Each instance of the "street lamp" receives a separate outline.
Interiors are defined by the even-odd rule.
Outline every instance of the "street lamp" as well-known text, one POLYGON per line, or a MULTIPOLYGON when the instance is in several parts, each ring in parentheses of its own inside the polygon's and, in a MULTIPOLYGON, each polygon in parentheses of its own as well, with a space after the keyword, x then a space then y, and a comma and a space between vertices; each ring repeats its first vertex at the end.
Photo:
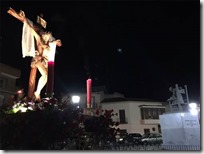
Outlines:
POLYGON ((190 103, 189 105, 191 114, 194 115, 198 115, 198 113, 197 104, 195 103, 190 103))
POLYGON ((78 109, 79 107, 80 97, 76 95, 74 95, 73 97, 72 95, 72 100, 73 104, 78 104, 77 107, 78 109))

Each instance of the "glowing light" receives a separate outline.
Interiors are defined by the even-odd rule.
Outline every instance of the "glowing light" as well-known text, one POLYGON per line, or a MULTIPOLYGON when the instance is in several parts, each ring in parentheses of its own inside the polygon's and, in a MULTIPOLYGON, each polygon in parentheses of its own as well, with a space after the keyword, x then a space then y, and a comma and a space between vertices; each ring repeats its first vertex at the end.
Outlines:
POLYGON ((72 102, 75 103, 79 103, 80 101, 80 97, 78 96, 72 96, 72 102))
POLYGON ((17 108, 13 108, 12 111, 13 113, 17 113, 20 109, 20 107, 15 107, 17 108))
POLYGON ((22 94, 23 93, 22 90, 18 90, 17 92, 18 94, 22 94))
POLYGON ((197 104, 195 103, 190 103, 189 106, 191 109, 196 109, 197 108, 197 104))
POLYGON ((54 65, 54 61, 50 61, 49 60, 48 65, 54 65))
POLYGON ((27 110, 27 108, 25 107, 20 107, 21 112, 26 112, 27 110))
POLYGON ((122 53, 122 49, 120 48, 119 48, 116 50, 120 53, 122 53))
POLYGON ((190 113, 193 115, 198 115, 198 113, 197 104, 195 103, 190 103, 189 105, 190 109, 190 113))
POLYGON ((28 107, 29 110, 33 110, 33 108, 32 107, 28 107))
POLYGON ((90 108, 91 106, 91 87, 92 81, 93 80, 89 79, 87 81, 87 107, 90 108))
POLYGON ((191 109, 190 112, 192 115, 198 115, 198 110, 194 109, 191 109))

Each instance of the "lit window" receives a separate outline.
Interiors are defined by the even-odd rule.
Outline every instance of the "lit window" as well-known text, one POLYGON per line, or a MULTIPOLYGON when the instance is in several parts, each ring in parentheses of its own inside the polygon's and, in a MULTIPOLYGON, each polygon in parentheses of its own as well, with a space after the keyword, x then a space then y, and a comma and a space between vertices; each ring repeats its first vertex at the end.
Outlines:
POLYGON ((157 119, 158 120, 159 119, 159 115, 163 115, 161 114, 165 113, 165 108, 141 108, 141 118, 142 120, 147 119, 157 119))

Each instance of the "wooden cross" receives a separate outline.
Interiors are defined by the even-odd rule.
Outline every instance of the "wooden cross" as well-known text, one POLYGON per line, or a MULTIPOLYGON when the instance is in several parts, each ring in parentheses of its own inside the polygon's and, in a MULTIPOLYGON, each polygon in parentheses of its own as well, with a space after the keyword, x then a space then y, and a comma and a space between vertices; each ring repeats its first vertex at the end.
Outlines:
MULTIPOLYGON (((37 68, 35 67, 33 68, 31 67, 30 75, 29 80, 28 91, 27 96, 28 100, 31 100, 33 98, 34 94, 35 87, 36 83, 36 78, 37 68)), ((8 13, 17 19, 22 22, 24 22, 24 20, 15 10, 10 7, 8 11, 6 12, 8 13)), ((33 27, 35 26, 31 27, 36 31, 36 29, 39 27, 33 27)))
POLYGON ((8 13, 22 22, 23 22, 24 19, 18 14, 20 13, 17 13, 13 8, 12 10, 11 6, 7 12, 8 13))

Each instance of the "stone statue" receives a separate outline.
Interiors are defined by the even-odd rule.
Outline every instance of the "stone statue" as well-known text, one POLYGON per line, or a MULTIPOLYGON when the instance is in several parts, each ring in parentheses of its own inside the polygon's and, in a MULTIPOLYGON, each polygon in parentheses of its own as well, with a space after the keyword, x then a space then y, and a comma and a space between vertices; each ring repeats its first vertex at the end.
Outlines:
POLYGON ((182 108, 182 104, 185 104, 182 94, 185 94, 185 89, 181 88, 183 87, 178 87, 178 83, 177 85, 176 83, 175 88, 171 87, 169 88, 169 92, 170 90, 173 94, 167 101, 169 102, 171 110, 172 110, 172 106, 177 105, 179 109, 179 111, 180 111, 184 110, 182 108))

